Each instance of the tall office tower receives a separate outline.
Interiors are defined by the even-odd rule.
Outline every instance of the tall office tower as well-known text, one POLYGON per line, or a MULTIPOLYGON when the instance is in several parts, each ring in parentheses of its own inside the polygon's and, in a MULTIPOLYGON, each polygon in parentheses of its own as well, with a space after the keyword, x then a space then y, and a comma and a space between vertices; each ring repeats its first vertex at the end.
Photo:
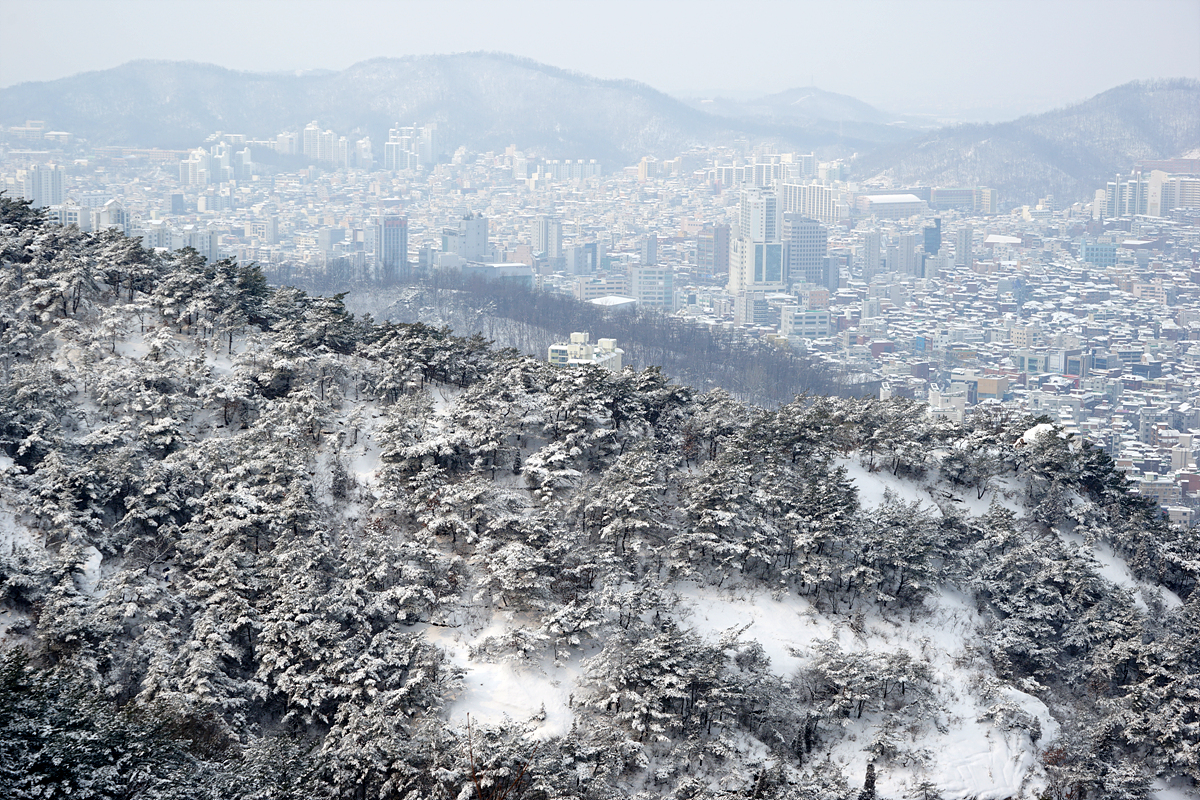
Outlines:
POLYGON ((454 253, 467 261, 482 262, 488 259, 488 221, 481 213, 468 213, 460 219, 456 228, 443 228, 443 252, 454 253))
POLYGON ((863 280, 868 282, 882 271, 881 254, 881 236, 879 232, 873 230, 864 233, 862 238, 863 246, 863 280))
POLYGON ((318 123, 315 120, 303 129, 301 136, 301 153, 305 156, 314 160, 319 158, 321 133, 318 123))
POLYGON ((697 241, 697 266, 701 273, 714 276, 729 274, 730 229, 728 225, 720 225, 706 224, 700 231, 697 241))
POLYGON ((541 214, 535 222, 533 240, 533 252, 543 254, 547 259, 556 260, 561 259, 563 255, 562 244, 562 222, 560 218, 541 214))
POLYGON ((824 225, 817 221, 795 213, 783 214, 782 237, 784 278, 790 286, 801 281, 825 287, 828 283, 826 259, 828 232, 824 225))
POLYGON ((641 264, 644 266, 650 266, 657 265, 658 261, 658 242, 656 234, 650 233, 641 240, 640 247, 641 264))
POLYGON ((923 230, 923 248, 926 256, 937 256, 941 247, 941 218, 935 218, 933 226, 926 226, 923 230))
POLYGON ((375 273, 375 280, 385 285, 390 285, 399 280, 408 279, 410 272, 410 266, 408 258, 408 221, 406 216, 372 216, 366 231, 364 246, 373 256, 375 273))
POLYGON ((958 230, 956 235, 955 250, 955 266, 973 267, 973 227, 969 224, 963 224, 958 230))
POLYGON ((42 208, 54 205, 62 205, 64 196, 64 181, 65 171, 63 167, 51 164, 42 165, 38 164, 27 170, 23 189, 24 199, 31 201, 34 208, 42 208))
MULTIPOLYGON (((738 232, 731 248, 728 290, 735 295, 751 292, 771 292, 782 291, 787 287, 783 266, 782 246, 779 239, 779 219, 777 198, 773 191, 759 188, 742 189, 739 207, 738 232)), ((742 325, 746 320, 738 319, 735 303, 735 322, 742 325)))

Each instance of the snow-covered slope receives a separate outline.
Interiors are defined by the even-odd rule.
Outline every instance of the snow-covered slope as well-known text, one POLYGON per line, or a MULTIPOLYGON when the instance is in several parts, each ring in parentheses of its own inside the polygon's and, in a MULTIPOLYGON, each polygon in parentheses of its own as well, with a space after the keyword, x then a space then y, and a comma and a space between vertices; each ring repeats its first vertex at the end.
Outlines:
POLYGON ((802 398, 771 412, 672 384, 656 371, 561 370, 423 325, 376 325, 352 318, 338 300, 267 288, 255 269, 184 254, 150 257, 118 236, 4 223, 0 295, 0 737, 0 776, 21 776, 23 797, 75 793, 85 780, 100 795, 150 797, 525 797, 856 798, 870 774, 878 798, 1144 798, 1158 779, 1165 798, 1200 779, 1200 721, 1194 696, 1200 646, 1195 533, 1170 527, 1127 490, 1109 458, 1040 421, 977 416, 956 429, 912 402, 802 398), (83 741, 66 771, 48 770, 60 747, 83 741))

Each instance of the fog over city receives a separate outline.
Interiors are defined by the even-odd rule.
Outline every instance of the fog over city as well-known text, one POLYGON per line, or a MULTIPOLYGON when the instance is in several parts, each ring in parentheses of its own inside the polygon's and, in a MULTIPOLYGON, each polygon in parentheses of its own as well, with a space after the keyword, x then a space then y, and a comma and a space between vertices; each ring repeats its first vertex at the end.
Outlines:
POLYGON ((190 2, 0 2, 0 799, 210 800, 1198 800, 1200 789, 1200 2, 1052 2, 190 2))

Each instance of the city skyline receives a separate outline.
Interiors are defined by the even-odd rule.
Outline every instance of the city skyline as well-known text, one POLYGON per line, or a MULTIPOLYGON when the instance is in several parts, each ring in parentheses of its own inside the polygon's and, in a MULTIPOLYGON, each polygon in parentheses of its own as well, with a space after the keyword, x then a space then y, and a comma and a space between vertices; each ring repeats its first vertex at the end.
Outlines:
POLYGON ((636 80, 677 96, 756 96, 808 85, 849 95, 891 112, 996 121, 1061 106, 1133 80, 1172 77, 1200 78, 1200 5, 1189 0, 1158 0, 1136 4, 1117 2, 891 3, 868 0, 838 4, 667 2, 646 6, 623 2, 554 4, 533 0, 494 5, 460 2, 439 5, 311 2, 250 4, 175 2, 166 16, 161 5, 125 0, 101 17, 92 16, 89 4, 70 0, 4 0, 0 5, 11 30, 29 30, 54 20, 54 37, 14 37, 0 55, 0 87, 111 68, 136 59, 191 60, 252 72, 341 69, 370 58, 477 51, 505 52, 602 78, 636 80), (772 21, 772 29, 798 32, 764 48, 761 37, 730 37, 720 20, 731 16, 772 21), (1121 59, 1098 58, 1097 42, 1121 42, 1121 59), (171 20, 185 22, 190 35, 165 37, 160 33, 171 20))

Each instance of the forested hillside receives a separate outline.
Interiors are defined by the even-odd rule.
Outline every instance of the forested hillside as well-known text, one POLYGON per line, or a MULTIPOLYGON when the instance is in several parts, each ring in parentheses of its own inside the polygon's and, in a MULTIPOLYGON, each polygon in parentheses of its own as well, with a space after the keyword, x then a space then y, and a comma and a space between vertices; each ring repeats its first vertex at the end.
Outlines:
POLYGON ((0 795, 5 797, 186 798, 1114 798, 1173 797, 1200 778, 1200 536, 1162 523, 1151 505, 1129 494, 1108 457, 1042 421, 981 414, 959 428, 935 420, 913 402, 803 397, 770 411, 668 382, 659 371, 566 370, 421 324, 379 324, 347 314, 341 299, 268 288, 257 268, 147 252, 129 238, 43 225, 27 206, 0 198, 0 795))
POLYGON ((647 307, 614 313, 569 296, 476 279, 463 280, 458 270, 443 270, 393 289, 356 287, 344 297, 347 307, 383 320, 445 325, 465 334, 479 333, 489 340, 543 358, 550 345, 568 340, 571 331, 589 331, 594 338, 614 337, 624 351, 622 363, 637 370, 656 365, 675 382, 695 386, 722 387, 743 401, 772 408, 790 401, 799 393, 853 395, 860 387, 819 359, 745 335, 742 331, 720 329, 673 316, 659 308, 647 307))

